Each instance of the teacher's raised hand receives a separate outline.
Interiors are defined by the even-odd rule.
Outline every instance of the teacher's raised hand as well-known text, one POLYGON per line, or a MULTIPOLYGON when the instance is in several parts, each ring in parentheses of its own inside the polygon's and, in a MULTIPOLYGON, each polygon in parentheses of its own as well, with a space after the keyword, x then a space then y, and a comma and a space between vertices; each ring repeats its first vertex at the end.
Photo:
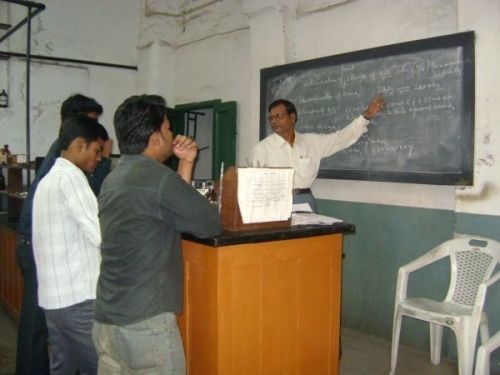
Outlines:
POLYGON ((381 110, 382 110, 385 104, 385 101, 382 95, 379 94, 372 100, 366 109, 363 114, 363 117, 368 120, 369 120, 376 114, 381 110))

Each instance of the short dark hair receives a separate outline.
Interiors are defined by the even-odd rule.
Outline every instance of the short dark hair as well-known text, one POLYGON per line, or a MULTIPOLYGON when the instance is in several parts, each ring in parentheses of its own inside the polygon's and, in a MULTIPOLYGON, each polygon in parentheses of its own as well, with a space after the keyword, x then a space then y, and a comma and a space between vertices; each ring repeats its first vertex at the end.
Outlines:
POLYGON ((93 112, 97 113, 100 116, 103 112, 103 108, 95 99, 85 96, 81 94, 74 94, 69 97, 62 103, 60 111, 61 120, 63 121, 69 116, 73 114, 87 114, 93 112))
POLYGON ((83 138, 87 145, 94 141, 98 140, 100 131, 98 126, 103 126, 94 119, 82 114, 75 114, 69 116, 63 121, 59 131, 59 138, 58 138, 61 150, 67 150, 72 141, 79 137, 83 138))
POLYGON ((295 114, 295 118, 297 122, 298 118, 298 117, 296 109, 294 104, 291 102, 285 99, 277 99, 270 104, 268 108, 268 112, 269 112, 274 108, 280 105, 283 105, 289 115, 294 114, 295 114))
POLYGON ((98 126, 99 136, 98 138, 104 141, 106 141, 110 138, 109 137, 108 133, 104 126, 99 123, 97 123, 98 126))
POLYGON ((167 112, 165 99, 158 95, 137 95, 128 98, 118 107, 114 115, 114 126, 119 148, 122 154, 141 154, 147 147, 151 134, 160 130, 162 125, 166 118, 167 112))

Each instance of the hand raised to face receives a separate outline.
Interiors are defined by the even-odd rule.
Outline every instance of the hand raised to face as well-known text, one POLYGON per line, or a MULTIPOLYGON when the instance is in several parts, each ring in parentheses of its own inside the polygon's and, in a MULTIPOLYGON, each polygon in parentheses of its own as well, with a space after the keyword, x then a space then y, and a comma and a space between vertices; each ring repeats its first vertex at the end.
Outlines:
POLYGON ((184 135, 177 135, 174 140, 173 145, 173 151, 174 155, 178 157, 180 160, 184 160, 189 162, 193 162, 196 158, 198 153, 198 149, 196 141, 193 139, 184 135))

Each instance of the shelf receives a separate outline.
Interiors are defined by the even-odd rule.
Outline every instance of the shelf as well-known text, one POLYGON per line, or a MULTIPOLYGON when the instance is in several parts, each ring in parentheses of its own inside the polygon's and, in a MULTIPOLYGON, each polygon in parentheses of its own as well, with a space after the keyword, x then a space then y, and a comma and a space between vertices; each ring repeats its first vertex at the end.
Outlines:
MULTIPOLYGON (((23 170, 28 169, 28 163, 24 163, 8 164, 2 163, 1 165, 0 163, 0 168, 13 169, 19 169, 23 170)), ((30 169, 35 169, 35 163, 36 162, 32 161, 29 166, 30 169)))
POLYGON ((26 199, 27 193, 25 192, 9 192, 5 190, 0 190, 0 195, 2 195, 6 196, 10 198, 22 200, 26 199))

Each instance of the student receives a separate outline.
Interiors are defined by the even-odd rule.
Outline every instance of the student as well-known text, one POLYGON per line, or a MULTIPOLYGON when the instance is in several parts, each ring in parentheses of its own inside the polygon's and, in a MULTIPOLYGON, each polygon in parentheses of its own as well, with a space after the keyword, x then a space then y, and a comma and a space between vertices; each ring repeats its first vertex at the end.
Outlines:
POLYGON ((216 209, 190 185, 192 171, 197 152, 196 142, 180 134, 174 138, 166 114, 166 103, 162 97, 150 95, 128 97, 118 108, 114 117, 115 130, 121 155, 120 163, 106 178, 98 198, 99 214, 102 236, 101 252, 102 256, 101 271, 98 283, 93 335, 99 357, 99 373, 106 374, 134 373, 149 374, 185 374, 186 369, 183 347, 176 319, 182 308, 183 288, 183 275, 180 233, 185 232, 200 237, 219 235, 221 228, 220 219, 216 209), (174 154, 180 159, 177 174, 162 163, 174 154))
POLYGON ((382 96, 377 96, 370 103, 362 115, 355 119, 348 125, 339 131, 327 134, 297 133, 295 127, 298 117, 296 109, 293 103, 284 99, 279 99, 270 104, 268 110, 268 119, 274 133, 265 138, 254 147, 251 158, 251 166, 282 167, 292 167, 294 171, 294 203, 308 203, 315 212, 316 204, 310 188, 317 176, 319 170, 321 159, 347 148, 356 142, 366 131, 370 119, 382 109, 384 102, 382 96))
MULTIPOLYGON (((17 340, 16 375, 49 375, 49 364, 47 346, 47 330, 45 316, 43 310, 38 306, 36 272, 32 247, 32 208, 33 198, 39 182, 49 171, 61 152, 57 138, 53 143, 43 161, 29 189, 27 197, 24 201, 18 226, 17 262, 23 276, 24 288, 17 340)), ((61 122, 74 114, 85 114, 90 117, 96 119, 102 114, 103 108, 97 101, 81 94, 74 94, 67 98, 62 104, 60 111, 61 122)), ((105 176, 109 173, 111 162, 107 157, 102 157, 93 175, 88 176, 89 181, 96 192, 96 196, 105 176)), ((101 125, 101 137, 107 136, 101 140, 103 147, 103 155, 108 156, 111 152, 112 143, 104 129, 101 125)))
POLYGON ((84 173, 93 173, 101 157, 102 147, 98 140, 100 130, 96 121, 85 114, 69 116, 62 124, 58 139, 61 150, 61 155, 47 174, 39 183, 33 201, 33 249, 37 273, 39 306, 44 309, 49 334, 51 375, 75 374, 78 369, 83 374, 97 374, 97 357, 91 336, 93 320, 95 294, 100 262, 100 244, 101 238, 98 217, 97 200, 84 173))

